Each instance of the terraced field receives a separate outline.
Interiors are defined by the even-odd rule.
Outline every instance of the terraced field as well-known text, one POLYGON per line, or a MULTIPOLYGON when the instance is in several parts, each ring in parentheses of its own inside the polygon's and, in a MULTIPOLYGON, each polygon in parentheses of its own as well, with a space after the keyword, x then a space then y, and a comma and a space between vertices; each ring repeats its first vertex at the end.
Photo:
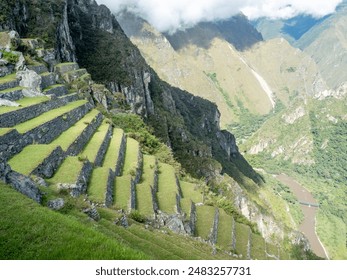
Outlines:
MULTIPOLYGON (((248 226, 234 222, 233 218, 220 209, 210 206, 204 205, 202 191, 197 184, 179 180, 173 166, 163 163, 157 158, 151 155, 142 155, 140 145, 136 140, 126 136, 123 130, 112 126, 111 121, 106 119, 86 99, 80 99, 73 91, 76 81, 91 78, 85 69, 80 69, 76 63, 63 63, 55 66, 54 74, 49 72, 44 65, 36 65, 32 67, 42 78, 42 96, 30 98, 20 95, 22 90, 15 74, 0 78, 0 97, 17 102, 19 107, 0 106, 0 154, 7 162, 11 168, 10 177, 20 178, 25 180, 36 195, 42 191, 33 182, 33 175, 44 178, 48 184, 46 191, 52 196, 60 197, 57 185, 65 184, 69 188, 79 188, 78 194, 84 194, 93 205, 97 205, 101 218, 99 222, 100 230, 117 239, 131 248, 145 251, 153 258, 182 259, 211 259, 212 245, 218 247, 218 252, 213 258, 230 258, 230 253, 237 253, 243 258, 262 259, 275 258, 279 255, 277 247, 266 243, 262 237, 251 232, 248 226), (117 209, 123 209, 126 214, 135 209, 148 219, 152 219, 160 211, 172 216, 179 214, 188 220, 194 209, 195 222, 193 236, 202 238, 206 242, 201 242, 189 237, 178 236, 170 232, 167 234, 157 231, 155 241, 152 233, 139 224, 134 223, 128 228, 116 227, 112 221, 118 217, 117 209), (13 118, 9 121, 8 114, 13 114, 13 118), (55 80, 56 75, 61 78, 55 80)), ((23 193, 36 200, 29 190, 18 189, 23 193)))

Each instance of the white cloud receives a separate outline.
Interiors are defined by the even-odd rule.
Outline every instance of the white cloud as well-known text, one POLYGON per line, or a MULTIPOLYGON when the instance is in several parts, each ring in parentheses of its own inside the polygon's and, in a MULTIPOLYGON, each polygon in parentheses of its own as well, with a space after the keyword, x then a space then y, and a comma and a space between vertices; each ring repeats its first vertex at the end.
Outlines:
POLYGON ((168 31, 173 32, 177 30, 192 26, 202 21, 212 21, 226 19, 240 12, 242 12, 251 19, 262 17, 279 18, 289 18, 301 13, 309 14, 316 17, 320 17, 334 12, 337 5, 344 0, 244 0, 148 0, 97 0, 98 3, 107 5, 113 12, 118 12, 122 10, 127 9, 139 15, 148 21, 160 31, 168 31))

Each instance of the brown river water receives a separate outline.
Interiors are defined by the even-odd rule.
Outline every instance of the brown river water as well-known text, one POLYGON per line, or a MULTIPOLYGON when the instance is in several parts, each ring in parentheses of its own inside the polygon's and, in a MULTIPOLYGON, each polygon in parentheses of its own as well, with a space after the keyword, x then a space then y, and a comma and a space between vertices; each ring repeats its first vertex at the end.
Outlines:
MULTIPOLYGON (((312 251, 318 256, 324 258, 328 258, 324 249, 316 233, 315 227, 316 221, 316 214, 318 210, 318 207, 314 207, 301 204, 301 208, 304 214, 304 219, 302 223, 299 228, 300 231, 304 233, 304 234, 308 239, 310 243, 312 251)), ((294 194, 300 202, 304 202, 309 204, 318 205, 317 201, 313 197, 311 193, 292 178, 285 174, 281 174, 276 176, 277 180, 289 187, 294 194)))

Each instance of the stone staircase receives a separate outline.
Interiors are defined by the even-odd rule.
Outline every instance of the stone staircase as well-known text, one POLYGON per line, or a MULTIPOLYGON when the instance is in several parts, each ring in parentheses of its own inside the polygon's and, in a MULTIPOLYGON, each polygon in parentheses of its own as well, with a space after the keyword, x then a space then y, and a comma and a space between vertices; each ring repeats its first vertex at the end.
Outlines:
POLYGON ((187 233, 224 251, 237 258, 250 259, 280 258, 277 247, 266 243, 262 237, 251 232, 248 226, 235 222, 232 216, 228 215, 224 210, 203 204, 202 193, 196 184, 179 180, 173 166, 163 163, 153 156, 141 154, 140 145, 136 140, 127 137, 122 130, 113 126, 88 100, 80 98, 77 92, 80 83, 91 83, 90 76, 85 69, 80 69, 77 63, 65 63, 57 64, 50 73, 45 65, 37 63, 26 68, 40 77, 41 96, 25 97, 15 72, 0 78, 0 99, 16 102, 16 106, 0 106, 0 177, 19 191, 37 201, 42 202, 42 189, 51 189, 58 198, 61 191, 68 191, 74 198, 84 193, 93 206, 108 208, 112 211, 121 209, 128 213, 136 209, 150 220, 161 220, 161 225, 187 233))

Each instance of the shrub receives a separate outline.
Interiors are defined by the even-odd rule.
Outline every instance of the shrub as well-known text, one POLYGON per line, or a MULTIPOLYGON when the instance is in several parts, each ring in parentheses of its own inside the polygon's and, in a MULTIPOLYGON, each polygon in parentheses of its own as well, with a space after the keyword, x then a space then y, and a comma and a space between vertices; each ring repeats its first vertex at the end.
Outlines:
POLYGON ((129 215, 129 218, 136 221, 140 223, 144 223, 146 221, 146 217, 143 215, 137 210, 132 210, 129 215))

